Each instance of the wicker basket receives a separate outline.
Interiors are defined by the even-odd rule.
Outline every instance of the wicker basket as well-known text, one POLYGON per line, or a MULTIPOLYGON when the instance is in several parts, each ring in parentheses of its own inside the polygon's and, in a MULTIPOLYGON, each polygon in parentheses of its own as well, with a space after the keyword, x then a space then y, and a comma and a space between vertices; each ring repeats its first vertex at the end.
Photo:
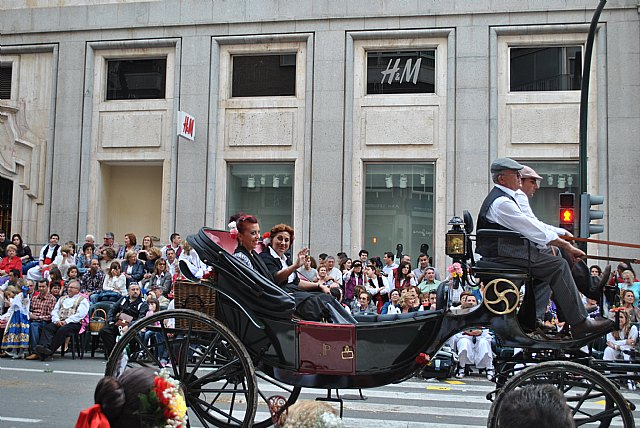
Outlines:
POLYGON ((89 328, 90 332, 98 332, 106 325, 107 319, 107 315, 105 310, 99 308, 94 310, 91 316, 89 324, 89 328), (99 316, 98 312, 102 312, 103 316, 99 316))
MULTIPOLYGON (((185 281, 177 281, 174 286, 174 304, 176 309, 189 309, 201 312, 210 317, 215 318, 216 293, 214 289, 210 287, 185 281)), ((175 328, 184 329, 188 328, 187 320, 177 320, 175 328)), ((204 323, 197 321, 193 324, 193 329, 208 329, 204 323)))

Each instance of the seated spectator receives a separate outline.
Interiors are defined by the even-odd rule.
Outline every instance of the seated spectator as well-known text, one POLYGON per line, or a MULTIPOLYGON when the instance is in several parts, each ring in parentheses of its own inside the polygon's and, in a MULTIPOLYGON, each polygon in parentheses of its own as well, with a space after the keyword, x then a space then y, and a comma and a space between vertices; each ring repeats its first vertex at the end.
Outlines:
POLYGON ((632 290, 635 296, 636 302, 640 297, 640 283, 635 279, 635 275, 633 271, 629 270, 622 271, 622 276, 623 282, 619 284, 621 291, 628 290, 632 290))
POLYGON ((75 257, 73 249, 69 246, 65 245, 61 249, 62 258, 56 265, 60 270, 62 278, 65 282, 69 279, 67 274, 69 267, 75 265, 75 257))
POLYGON ((423 278, 418 284, 419 289, 423 293, 427 293, 433 290, 436 290, 438 286, 441 282, 435 278, 435 269, 432 267, 427 267, 422 278, 423 278))
POLYGON ((417 284, 412 272, 411 271, 411 264, 406 261, 401 261, 398 267, 391 270, 388 276, 388 283, 391 284, 391 287, 401 290, 409 286, 416 286, 417 284))
POLYGON ((382 314, 397 314, 401 313, 400 298, 400 291, 394 288, 389 294, 390 301, 386 302, 383 306, 380 312, 382 314))
POLYGON ((344 256, 344 260, 341 260, 340 264, 339 265, 339 270, 341 271, 343 278, 352 271, 353 261, 351 258, 346 257, 346 253, 344 256))
POLYGON ((40 358, 35 352, 35 348, 39 343, 41 330, 51 322, 52 312, 56 304, 57 300, 49 291, 49 284, 48 280, 44 279, 37 284, 37 294, 31 298, 31 304, 29 316, 30 321, 29 340, 30 355, 25 358, 28 360, 34 360, 40 358))
POLYGON ((69 281, 73 279, 80 280, 80 277, 78 268, 74 265, 71 265, 67 271, 67 281, 69 281))
POLYGON ((10 305, 9 309, 4 315, 0 316, 0 320, 7 322, 2 339, 0 357, 5 358, 10 357, 14 359, 22 358, 23 354, 28 352, 29 344, 29 318, 30 298, 28 293, 13 286, 9 286, 5 291, 5 298, 10 299, 10 305))
POLYGON ((201 261, 196 251, 192 248, 186 239, 183 243, 183 250, 181 255, 178 260, 182 260, 186 263, 189 268, 190 272, 197 278, 202 278, 207 270, 207 266, 201 261))
POLYGON ((133 250, 137 255, 141 248, 137 245, 137 241, 136 237, 134 233, 126 233, 124 237, 124 244, 120 246, 116 256, 116 258, 121 259, 128 259, 127 255, 133 250))
POLYGON ((550 428, 574 428, 575 424, 571 408, 567 404, 565 397, 555 386, 548 384, 539 384, 535 385, 529 385, 506 392, 497 415, 497 426, 502 427, 535 428, 541 427, 550 428))
POLYGON ((318 268, 318 282, 323 285, 330 287, 330 288, 335 287, 339 287, 338 283, 334 281, 334 279, 328 275, 328 268, 325 263, 321 263, 318 268))
POLYGON ((80 283, 75 280, 68 283, 67 288, 67 295, 60 298, 55 305, 51 315, 51 323, 46 324, 40 333, 39 343, 35 348, 36 354, 43 360, 49 358, 59 347, 63 345, 67 337, 79 333, 81 326, 81 321, 87 316, 89 308, 89 300, 80 294, 80 283))
POLYGON ((60 254, 59 235, 55 233, 50 235, 48 244, 41 249, 37 265, 31 268, 27 272, 27 278, 36 282, 43 278, 46 272, 48 272, 52 263, 58 264, 63 255, 60 254))
POLYGON ((90 296, 90 301, 92 304, 103 301, 118 301, 123 296, 127 295, 126 278, 121 272, 120 264, 117 262, 112 262, 110 271, 109 271, 104 280, 101 291, 92 293, 90 296))
POLYGON ((12 244, 16 246, 16 255, 21 259, 22 265, 22 270, 21 274, 26 276, 27 270, 34 266, 38 263, 34 260, 30 246, 24 245, 23 240, 20 234, 13 234, 12 239, 12 244))
MULTIPOLYGON (((138 334, 142 340, 145 345, 149 346, 152 340, 157 343, 165 341, 164 340, 162 333, 158 331, 148 330, 144 327, 138 334)), ((160 305, 158 300, 154 297, 148 297, 146 300, 148 306, 148 310, 145 315, 145 318, 151 316, 160 310, 160 305)), ((161 328, 160 321, 158 321, 153 324, 153 327, 161 328)), ((167 359, 167 355, 158 355, 158 359, 167 359)))
POLYGON ((421 293, 419 296, 419 300, 423 310, 426 311, 431 310, 431 304, 428 293, 421 293))
MULTIPOLYGON (((148 258, 148 253, 151 248, 155 248, 153 242, 152 238, 148 235, 145 235, 142 240, 142 242, 140 250, 139 249, 138 255, 139 259, 144 261, 149 259, 148 258)), ((161 254, 160 250, 158 249, 159 253, 161 254)))
POLYGON ((333 287, 331 288, 330 289, 330 293, 340 304, 346 311, 351 311, 350 307, 343 302, 343 296, 342 291, 340 287, 333 287))
POLYGON ((635 323, 640 322, 640 309, 636 305, 636 298, 633 290, 628 289, 621 292, 622 296, 622 305, 627 313, 630 322, 635 323))
POLYGON ((433 269, 434 277, 433 279, 438 280, 438 285, 440 282, 440 278, 438 274, 435 270, 435 268, 431 267, 429 263, 429 258, 426 254, 421 253, 418 258, 418 267, 412 271, 418 285, 426 279, 427 269, 429 268, 433 269))
POLYGON ((167 296, 170 291, 172 287, 172 275, 168 272, 167 267, 167 261, 161 258, 157 258, 155 262, 154 270, 150 277, 142 282, 142 286, 147 290, 152 290, 155 286, 159 286, 165 296, 167 296))
POLYGON ((62 295, 62 284, 58 281, 51 281, 50 284, 50 292, 52 296, 56 299, 57 302, 62 295))
POLYGON ((115 259, 116 253, 114 249, 107 247, 99 252, 100 260, 100 269, 105 273, 109 271, 111 264, 115 259))
POLYGON ((5 251, 6 252, 6 256, 0 260, 0 286, 7 282, 9 279, 9 272, 12 270, 18 270, 21 274, 22 270, 22 263, 21 259, 17 255, 17 247, 12 244, 8 244, 5 251))
POLYGON ((343 275, 340 269, 335 267, 335 258, 332 256, 327 256, 326 260, 327 270, 327 275, 333 279, 337 283, 342 287, 343 281, 343 275))
MULTIPOLYGON (((168 308, 170 301, 163 293, 163 289, 162 285, 156 284, 151 287, 147 297, 147 301, 155 298, 158 302, 159 306, 159 310, 163 310, 168 308)), ((162 259, 163 263, 165 261, 162 259)))
POLYGON ((7 239, 5 230, 1 229, 0 230, 0 258, 5 257, 6 253, 6 247, 12 242, 7 239))
POLYGON ((103 284, 105 279, 105 274, 100 268, 100 263, 97 259, 92 259, 91 261, 89 270, 82 275, 80 281, 82 288, 82 293, 89 296, 94 293, 99 293, 102 289, 103 284))
POLYGON ((142 262, 138 260, 136 251, 131 250, 126 253, 126 259, 122 263, 121 268, 122 272, 125 276, 127 285, 134 283, 138 283, 142 281, 144 274, 144 266, 142 262))
POLYGON ((62 274, 60 270, 56 265, 52 264, 50 269, 49 272, 49 278, 50 282, 56 281, 60 282, 64 289, 65 282, 62 277, 62 274))
POLYGON ((304 265, 299 268, 297 272, 305 279, 311 282, 317 282, 319 278, 318 279, 318 274, 315 268, 311 267, 313 258, 309 255, 307 255, 305 261, 304 265))
MULTIPOLYGON (((356 286, 365 286, 365 279, 363 271, 362 262, 358 260, 352 263, 352 268, 344 275, 343 280, 343 285, 344 295, 343 299, 345 304, 350 305, 354 302, 356 296, 354 293, 356 286)), ((360 302, 355 302, 357 304, 360 302)))
POLYGON ((21 279, 21 272, 16 269, 12 269, 14 270, 10 270, 6 278, 6 281, 2 284, 0 281, 0 299, 2 296, 2 292, 9 286, 14 285, 12 286, 17 286, 18 284, 18 280, 21 279))
POLYGON ((401 291, 400 301, 401 313, 407 313, 421 311, 423 310, 416 290, 412 287, 408 287, 401 291))
POLYGON ((103 342, 105 351, 105 355, 110 355, 118 336, 125 333, 131 324, 139 320, 144 318, 149 308, 148 304, 142 299, 140 287, 137 283, 131 283, 128 288, 128 295, 121 298, 110 308, 108 316, 108 323, 99 331, 99 335, 103 342))
POLYGON ((600 278, 602 274, 602 269, 597 265, 593 265, 589 267, 589 268, 591 275, 596 277, 600 278))
MULTIPOLYGON (((638 330, 636 326, 631 324, 627 313, 624 309, 619 312, 620 318, 620 326, 619 330, 615 330, 606 335, 607 346, 604 351, 603 359, 608 361, 621 360, 629 361, 631 356, 624 351, 629 351, 636 346, 638 338, 638 330)), ((635 382, 630 378, 628 380, 628 390, 636 390, 635 382)))
POLYGON ((143 276, 143 280, 151 277, 154 272, 155 264, 157 260, 162 259, 160 250, 156 247, 152 247, 145 252, 140 251, 139 256, 142 255, 147 258, 142 260, 144 261, 145 271, 145 275, 143 276))
MULTIPOLYGON (((172 280, 176 281, 175 280, 178 272, 179 272, 178 261, 176 258, 176 252, 172 247, 166 250, 167 271, 171 274, 172 280)), ((182 247, 179 248, 182 249, 182 247)))
POLYGON ((76 255, 82 254, 83 248, 85 244, 89 244, 89 245, 93 246, 93 247, 95 251, 95 238, 93 235, 89 234, 88 233, 85 237, 85 240, 78 250, 76 255))
MULTIPOLYGON (((486 369, 486 373, 487 379, 492 380, 495 374, 493 366, 493 356, 491 346, 491 336, 488 329, 468 329, 454 336, 455 347, 457 351, 459 360, 459 365, 456 374, 456 378, 463 378, 468 372, 468 365, 474 365, 478 369, 486 369)), ((474 295, 467 295, 462 308, 469 309, 475 307, 478 303, 474 295)))
POLYGON ((99 259, 98 255, 94 253, 95 248, 94 248, 93 244, 85 243, 82 248, 82 252, 76 256, 76 264, 80 273, 83 274, 89 269, 90 265, 92 259, 99 259))
POLYGON ((436 310, 437 306, 437 292, 436 290, 432 290, 428 293, 430 305, 430 310, 436 310))
POLYGON ((352 311, 352 314, 356 315, 357 314, 377 314, 377 309, 373 303, 371 302, 371 298, 369 294, 365 291, 359 294, 356 305, 352 311))
POLYGON ((113 232, 106 232, 103 239, 103 244, 98 247, 97 253, 102 260, 103 254, 103 250, 110 248, 113 250, 113 255, 112 260, 115 259, 119 251, 120 245, 115 241, 113 232))
POLYGON ((176 233, 172 233, 170 236, 170 243, 161 249, 162 257, 168 260, 167 250, 172 249, 174 253, 174 257, 177 258, 182 254, 183 249, 181 245, 182 241, 180 234, 176 233))
POLYGON ((383 305, 388 301, 388 291, 389 293, 387 278, 381 275, 379 270, 372 264, 368 264, 364 271, 365 275, 365 290, 371 295, 378 312, 382 310, 383 305))

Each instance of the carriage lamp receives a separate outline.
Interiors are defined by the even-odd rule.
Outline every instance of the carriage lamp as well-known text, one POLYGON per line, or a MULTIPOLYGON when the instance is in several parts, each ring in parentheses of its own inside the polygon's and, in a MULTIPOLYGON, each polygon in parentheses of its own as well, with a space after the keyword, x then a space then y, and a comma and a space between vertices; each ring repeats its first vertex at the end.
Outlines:
POLYGON ((466 245, 466 233, 463 227, 465 222, 459 217, 455 216, 447 223, 452 227, 446 234, 446 254, 453 259, 459 259, 467 254, 466 245))

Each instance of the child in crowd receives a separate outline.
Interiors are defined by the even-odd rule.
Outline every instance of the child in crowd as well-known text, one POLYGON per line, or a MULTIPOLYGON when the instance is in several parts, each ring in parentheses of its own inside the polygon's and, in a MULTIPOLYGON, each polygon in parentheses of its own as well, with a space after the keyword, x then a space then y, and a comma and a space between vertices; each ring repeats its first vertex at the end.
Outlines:
POLYGON ((9 286, 5 291, 5 299, 10 300, 10 307, 6 314, 0 316, 0 320, 7 320, 1 347, 0 357, 5 358, 10 357, 14 359, 22 358, 22 354, 27 352, 29 347, 29 318, 30 300, 29 295, 26 291, 22 291, 14 286, 9 286))

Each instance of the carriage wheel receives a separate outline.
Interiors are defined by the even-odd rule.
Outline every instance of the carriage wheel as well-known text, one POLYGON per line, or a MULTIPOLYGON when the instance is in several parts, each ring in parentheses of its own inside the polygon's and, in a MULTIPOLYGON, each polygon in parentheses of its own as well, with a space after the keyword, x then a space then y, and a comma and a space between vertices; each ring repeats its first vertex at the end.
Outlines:
POLYGON ((258 411, 261 416, 257 416, 253 426, 255 428, 265 428, 273 425, 273 420, 269 413, 269 398, 276 396, 284 398, 284 403, 280 405, 278 410, 275 415, 276 421, 283 412, 297 400, 301 391, 301 387, 297 386, 290 386, 272 378, 261 370, 257 368, 256 375, 258 386, 258 411), (261 415, 265 415, 263 418, 261 415))
POLYGON ((143 366, 157 369, 166 367, 171 375, 181 383, 189 410, 190 421, 197 421, 205 427, 251 427, 255 416, 258 396, 255 370, 250 357, 244 346, 230 330, 218 321, 199 312, 181 309, 162 311, 135 323, 118 341, 109 358, 105 375, 117 376, 127 369, 143 366), (145 342, 142 336, 145 330, 153 332, 153 338, 145 342), (174 328, 167 327, 173 321, 174 328), (153 327, 158 321, 161 327, 153 327))
POLYGON ((563 393, 572 412, 577 427, 597 427, 606 428, 613 424, 625 427, 635 427, 634 419, 627 402, 614 384, 598 372, 586 366, 574 362, 554 361, 549 361, 524 369, 508 381, 498 393, 492 405, 488 419, 488 427, 497 427, 497 415, 506 392, 534 384, 550 384, 556 387, 563 393))

